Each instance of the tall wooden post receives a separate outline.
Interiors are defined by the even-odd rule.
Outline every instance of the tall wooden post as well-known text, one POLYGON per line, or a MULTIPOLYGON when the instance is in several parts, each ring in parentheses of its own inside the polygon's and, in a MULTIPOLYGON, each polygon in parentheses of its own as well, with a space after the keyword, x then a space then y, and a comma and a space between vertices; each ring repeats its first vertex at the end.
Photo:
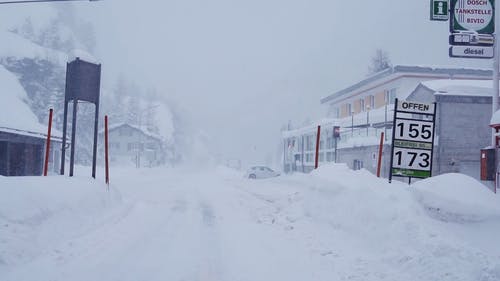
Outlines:
POLYGON ((106 114, 105 119, 105 132, 104 130, 105 138, 105 183, 109 185, 109 162, 108 158, 109 154, 108 149, 108 117, 106 114))
POLYGON ((384 132, 381 133, 379 148, 378 158, 377 169, 377 177, 380 177, 381 167, 382 158, 383 148, 384 136, 384 132))
POLYGON ((315 161, 315 169, 317 169, 319 164, 319 154, 320 138, 321 126, 318 125, 317 130, 316 146, 315 161))
POLYGON ((49 111, 49 120, 47 136, 46 145, 45 157, 44 168, 44 176, 47 176, 48 172, 48 165, 50 153, 50 146, 51 134, 52 120, 53 114, 53 110, 52 107, 49 111))

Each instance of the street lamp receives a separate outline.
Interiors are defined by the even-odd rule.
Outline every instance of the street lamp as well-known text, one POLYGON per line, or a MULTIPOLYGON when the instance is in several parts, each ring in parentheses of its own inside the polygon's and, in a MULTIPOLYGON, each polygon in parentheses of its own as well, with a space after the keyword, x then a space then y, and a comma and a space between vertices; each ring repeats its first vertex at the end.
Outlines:
POLYGON ((4 1, 0 2, 0 4, 20 4, 29 3, 48 2, 67 2, 82 1, 86 1, 90 2, 101 1, 99 0, 21 0, 19 1, 4 1))

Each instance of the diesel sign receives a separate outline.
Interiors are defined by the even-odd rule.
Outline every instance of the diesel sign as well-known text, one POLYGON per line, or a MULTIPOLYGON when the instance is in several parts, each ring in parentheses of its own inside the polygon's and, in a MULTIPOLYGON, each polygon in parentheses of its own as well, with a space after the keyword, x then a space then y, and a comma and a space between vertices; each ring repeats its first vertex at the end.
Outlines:
POLYGON ((493 47, 469 46, 451 46, 449 50, 449 53, 450 57, 471 58, 480 58, 489 59, 494 57, 494 51, 493 47))

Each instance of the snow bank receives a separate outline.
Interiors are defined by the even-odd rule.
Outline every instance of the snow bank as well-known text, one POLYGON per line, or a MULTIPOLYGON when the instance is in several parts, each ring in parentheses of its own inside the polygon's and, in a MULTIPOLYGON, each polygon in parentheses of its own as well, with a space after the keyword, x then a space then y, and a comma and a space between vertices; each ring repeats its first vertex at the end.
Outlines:
MULTIPOLYGON (((349 168, 346 164, 342 163, 336 164, 333 163, 320 166, 318 169, 314 170, 311 174, 315 177, 320 178, 324 180, 334 181, 348 187, 354 188, 357 187, 365 188, 366 187, 370 188, 373 187, 390 187, 390 184, 386 181, 388 179, 378 178, 371 173, 365 169, 355 171, 349 168), (370 183, 368 187, 366 183, 370 183)), ((397 181, 396 185, 400 185, 397 181)))
POLYGON ((500 218, 500 197, 491 192, 489 189, 471 177, 461 174, 451 173, 430 178, 416 183, 412 185, 415 194, 418 201, 427 208, 440 219, 450 221, 480 221, 492 218, 500 218))
POLYGON ((79 232, 84 228, 94 224, 97 218, 102 218, 106 212, 121 204, 121 195, 112 188, 108 191, 106 186, 88 178, 70 178, 61 176, 43 177, 6 177, 0 176, 0 235, 3 245, 0 249, 0 267, 4 264, 14 264, 24 261, 28 261, 40 254, 45 248, 61 239, 69 237, 79 232))
POLYGON ((406 229, 399 227, 413 221, 421 220, 424 213, 419 205, 412 197, 407 185, 401 182, 395 181, 390 185, 386 179, 378 178, 365 169, 355 171, 350 169, 344 164, 323 165, 311 173, 311 183, 314 187, 315 192, 312 197, 308 198, 307 211, 312 216, 337 225, 350 233, 349 235, 358 235, 364 233, 370 233, 370 238, 366 237, 368 243, 375 245, 377 240, 396 239, 401 236, 409 235, 406 229))
MULTIPOLYGON (((352 257, 345 263, 349 266, 361 259, 371 268, 369 273, 379 271, 393 280, 500 280, 500 248, 498 243, 494 243, 494 233, 498 233, 500 213, 497 208, 500 204, 498 197, 481 184, 466 176, 455 174, 439 176, 409 185, 398 181, 389 184, 386 179, 380 179, 365 170, 353 171, 343 164, 323 165, 308 175, 295 174, 289 178, 290 184, 302 182, 297 192, 279 207, 282 220, 277 219, 278 224, 291 224, 295 233, 303 232, 303 236, 307 237, 309 229, 316 228, 314 235, 319 237, 322 242, 314 247, 321 249, 329 247, 330 251, 323 252, 339 257, 352 257)), ((364 276, 353 280, 381 280, 386 278, 374 278, 363 274, 364 267, 355 267, 346 271, 350 274, 360 274, 364 276)))
POLYGON ((384 217, 398 216, 403 212, 409 211, 418 216, 423 208, 431 218, 443 221, 463 223, 483 221, 500 218, 500 198, 479 182, 468 176, 461 174, 445 174, 416 182, 410 186, 396 180, 391 184, 385 179, 376 177, 366 170, 354 171, 350 169, 344 164, 323 165, 311 173, 313 177, 335 183, 337 187, 337 193, 347 196, 351 202, 364 205, 368 212, 385 212, 384 217), (387 208, 388 204, 393 206, 387 208), (339 183, 342 188, 339 190, 339 183))
POLYGON ((7 221, 18 223, 25 223, 35 225, 43 223, 43 221, 60 212, 69 212, 79 216, 87 216, 94 213, 98 213, 104 209, 115 204, 120 201, 119 194, 113 190, 108 191, 106 186, 95 182, 95 180, 86 178, 70 178, 61 176, 41 177, 6 177, 0 176, 0 193, 8 196, 0 196, 0 217, 7 221))

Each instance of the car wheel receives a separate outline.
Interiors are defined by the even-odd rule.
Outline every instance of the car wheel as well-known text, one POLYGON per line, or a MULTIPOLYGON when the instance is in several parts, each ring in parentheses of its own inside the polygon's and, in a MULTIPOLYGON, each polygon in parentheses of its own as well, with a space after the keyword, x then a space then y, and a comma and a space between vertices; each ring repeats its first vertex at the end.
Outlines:
POLYGON ((256 179, 256 175, 254 174, 250 174, 249 177, 249 179, 256 179))

